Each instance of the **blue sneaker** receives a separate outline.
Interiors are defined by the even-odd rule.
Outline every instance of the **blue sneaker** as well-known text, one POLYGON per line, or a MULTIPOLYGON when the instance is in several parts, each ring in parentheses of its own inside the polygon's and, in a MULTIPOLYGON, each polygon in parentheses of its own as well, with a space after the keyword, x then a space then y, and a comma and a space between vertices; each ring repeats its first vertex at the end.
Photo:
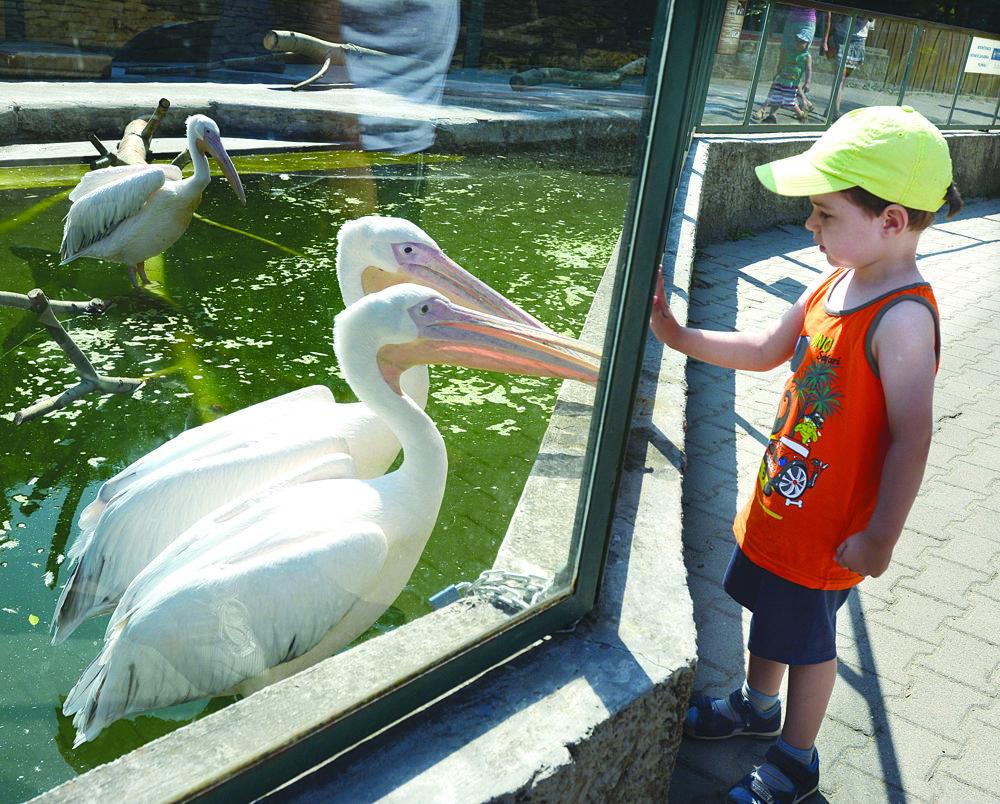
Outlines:
POLYGON ((739 716, 740 720, 733 720, 721 714, 712 706, 714 699, 704 696, 697 698, 687 711, 684 724, 684 734, 697 739, 719 740, 741 735, 759 738, 774 738, 780 734, 781 726, 781 708, 779 703, 766 716, 759 713, 744 696, 741 689, 737 689, 728 696, 728 706, 739 716))
POLYGON ((729 792, 725 801, 729 804, 797 804, 810 796, 818 790, 819 782, 819 764, 818 753, 814 753, 814 757, 809 766, 805 766, 782 751, 776 744, 770 748, 765 756, 765 764, 743 778, 729 792))

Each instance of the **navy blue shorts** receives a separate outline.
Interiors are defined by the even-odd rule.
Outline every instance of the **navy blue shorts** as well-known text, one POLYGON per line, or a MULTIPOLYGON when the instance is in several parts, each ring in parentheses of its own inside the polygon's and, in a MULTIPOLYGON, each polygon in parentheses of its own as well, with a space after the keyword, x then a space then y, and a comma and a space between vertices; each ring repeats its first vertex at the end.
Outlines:
POLYGON ((794 666, 820 664, 836 657, 836 613, 846 600, 850 590, 819 590, 808 588, 782 578, 760 567, 747 558, 737 546, 731 559, 723 584, 725 591, 738 603, 752 612, 748 648, 752 654, 761 658, 794 666))

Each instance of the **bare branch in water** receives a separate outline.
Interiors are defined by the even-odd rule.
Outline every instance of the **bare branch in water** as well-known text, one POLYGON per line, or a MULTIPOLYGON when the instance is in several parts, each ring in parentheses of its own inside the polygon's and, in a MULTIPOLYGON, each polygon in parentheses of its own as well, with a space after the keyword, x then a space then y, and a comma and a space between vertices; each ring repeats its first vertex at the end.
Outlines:
POLYGON ((67 406, 88 393, 132 393, 144 383, 143 379, 109 377, 98 374, 89 360, 65 330, 56 317, 57 312, 64 314, 84 312, 95 314, 102 312, 105 308, 104 302, 96 298, 88 302, 71 302, 49 301, 43 292, 37 288, 24 295, 0 291, 0 305, 34 312, 55 342, 60 346, 77 369, 82 381, 58 395, 42 399, 17 413, 14 418, 14 424, 21 424, 67 406))

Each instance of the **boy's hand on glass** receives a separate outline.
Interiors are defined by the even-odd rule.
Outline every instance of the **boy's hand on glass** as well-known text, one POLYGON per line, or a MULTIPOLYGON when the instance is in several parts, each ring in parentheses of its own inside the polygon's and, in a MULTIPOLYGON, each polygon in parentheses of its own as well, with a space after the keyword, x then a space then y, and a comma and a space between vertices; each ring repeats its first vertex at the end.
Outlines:
POLYGON ((680 328, 667 302, 663 286, 662 265, 658 272, 656 288, 654 295, 653 304, 650 320, 650 326, 654 334, 660 341, 669 345, 672 338, 680 328))
POLYGON ((863 576, 878 577, 887 569, 891 559, 892 551, 892 546, 876 538, 868 531, 862 531, 849 536, 837 549, 835 557, 836 562, 843 568, 863 576))

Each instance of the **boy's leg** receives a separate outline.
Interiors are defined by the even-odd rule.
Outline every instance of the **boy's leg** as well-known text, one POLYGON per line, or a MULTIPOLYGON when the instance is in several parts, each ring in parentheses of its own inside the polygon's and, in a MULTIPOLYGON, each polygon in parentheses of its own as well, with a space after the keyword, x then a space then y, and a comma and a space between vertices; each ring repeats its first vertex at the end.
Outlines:
POLYGON ((837 658, 819 664, 790 667, 786 703, 786 716, 781 736, 787 744, 798 749, 807 750, 813 747, 827 708, 837 676, 837 658))
POLYGON ((764 695, 775 696, 779 694, 781 685, 787 665, 760 657, 750 652, 748 661, 746 679, 749 687, 764 695))
POLYGON ((716 699, 701 697, 692 701, 685 719, 684 731, 689 736, 699 739, 718 740, 735 736, 770 737, 779 735, 781 720, 781 708, 778 696, 785 668, 784 664, 762 659, 751 654, 748 664, 746 680, 741 689, 734 690, 728 697, 716 699))
MULTIPOLYGON (((814 746, 837 675, 837 660, 833 659, 823 663, 789 667, 785 720, 781 737, 767 753, 764 764, 742 779, 728 794, 727 801, 733 804, 759 804, 763 802, 798 802, 816 790, 819 782, 819 761, 814 746)), ((765 684, 774 680, 775 672, 774 663, 752 657, 748 669, 748 680, 752 669, 757 670, 758 683, 765 684)))

